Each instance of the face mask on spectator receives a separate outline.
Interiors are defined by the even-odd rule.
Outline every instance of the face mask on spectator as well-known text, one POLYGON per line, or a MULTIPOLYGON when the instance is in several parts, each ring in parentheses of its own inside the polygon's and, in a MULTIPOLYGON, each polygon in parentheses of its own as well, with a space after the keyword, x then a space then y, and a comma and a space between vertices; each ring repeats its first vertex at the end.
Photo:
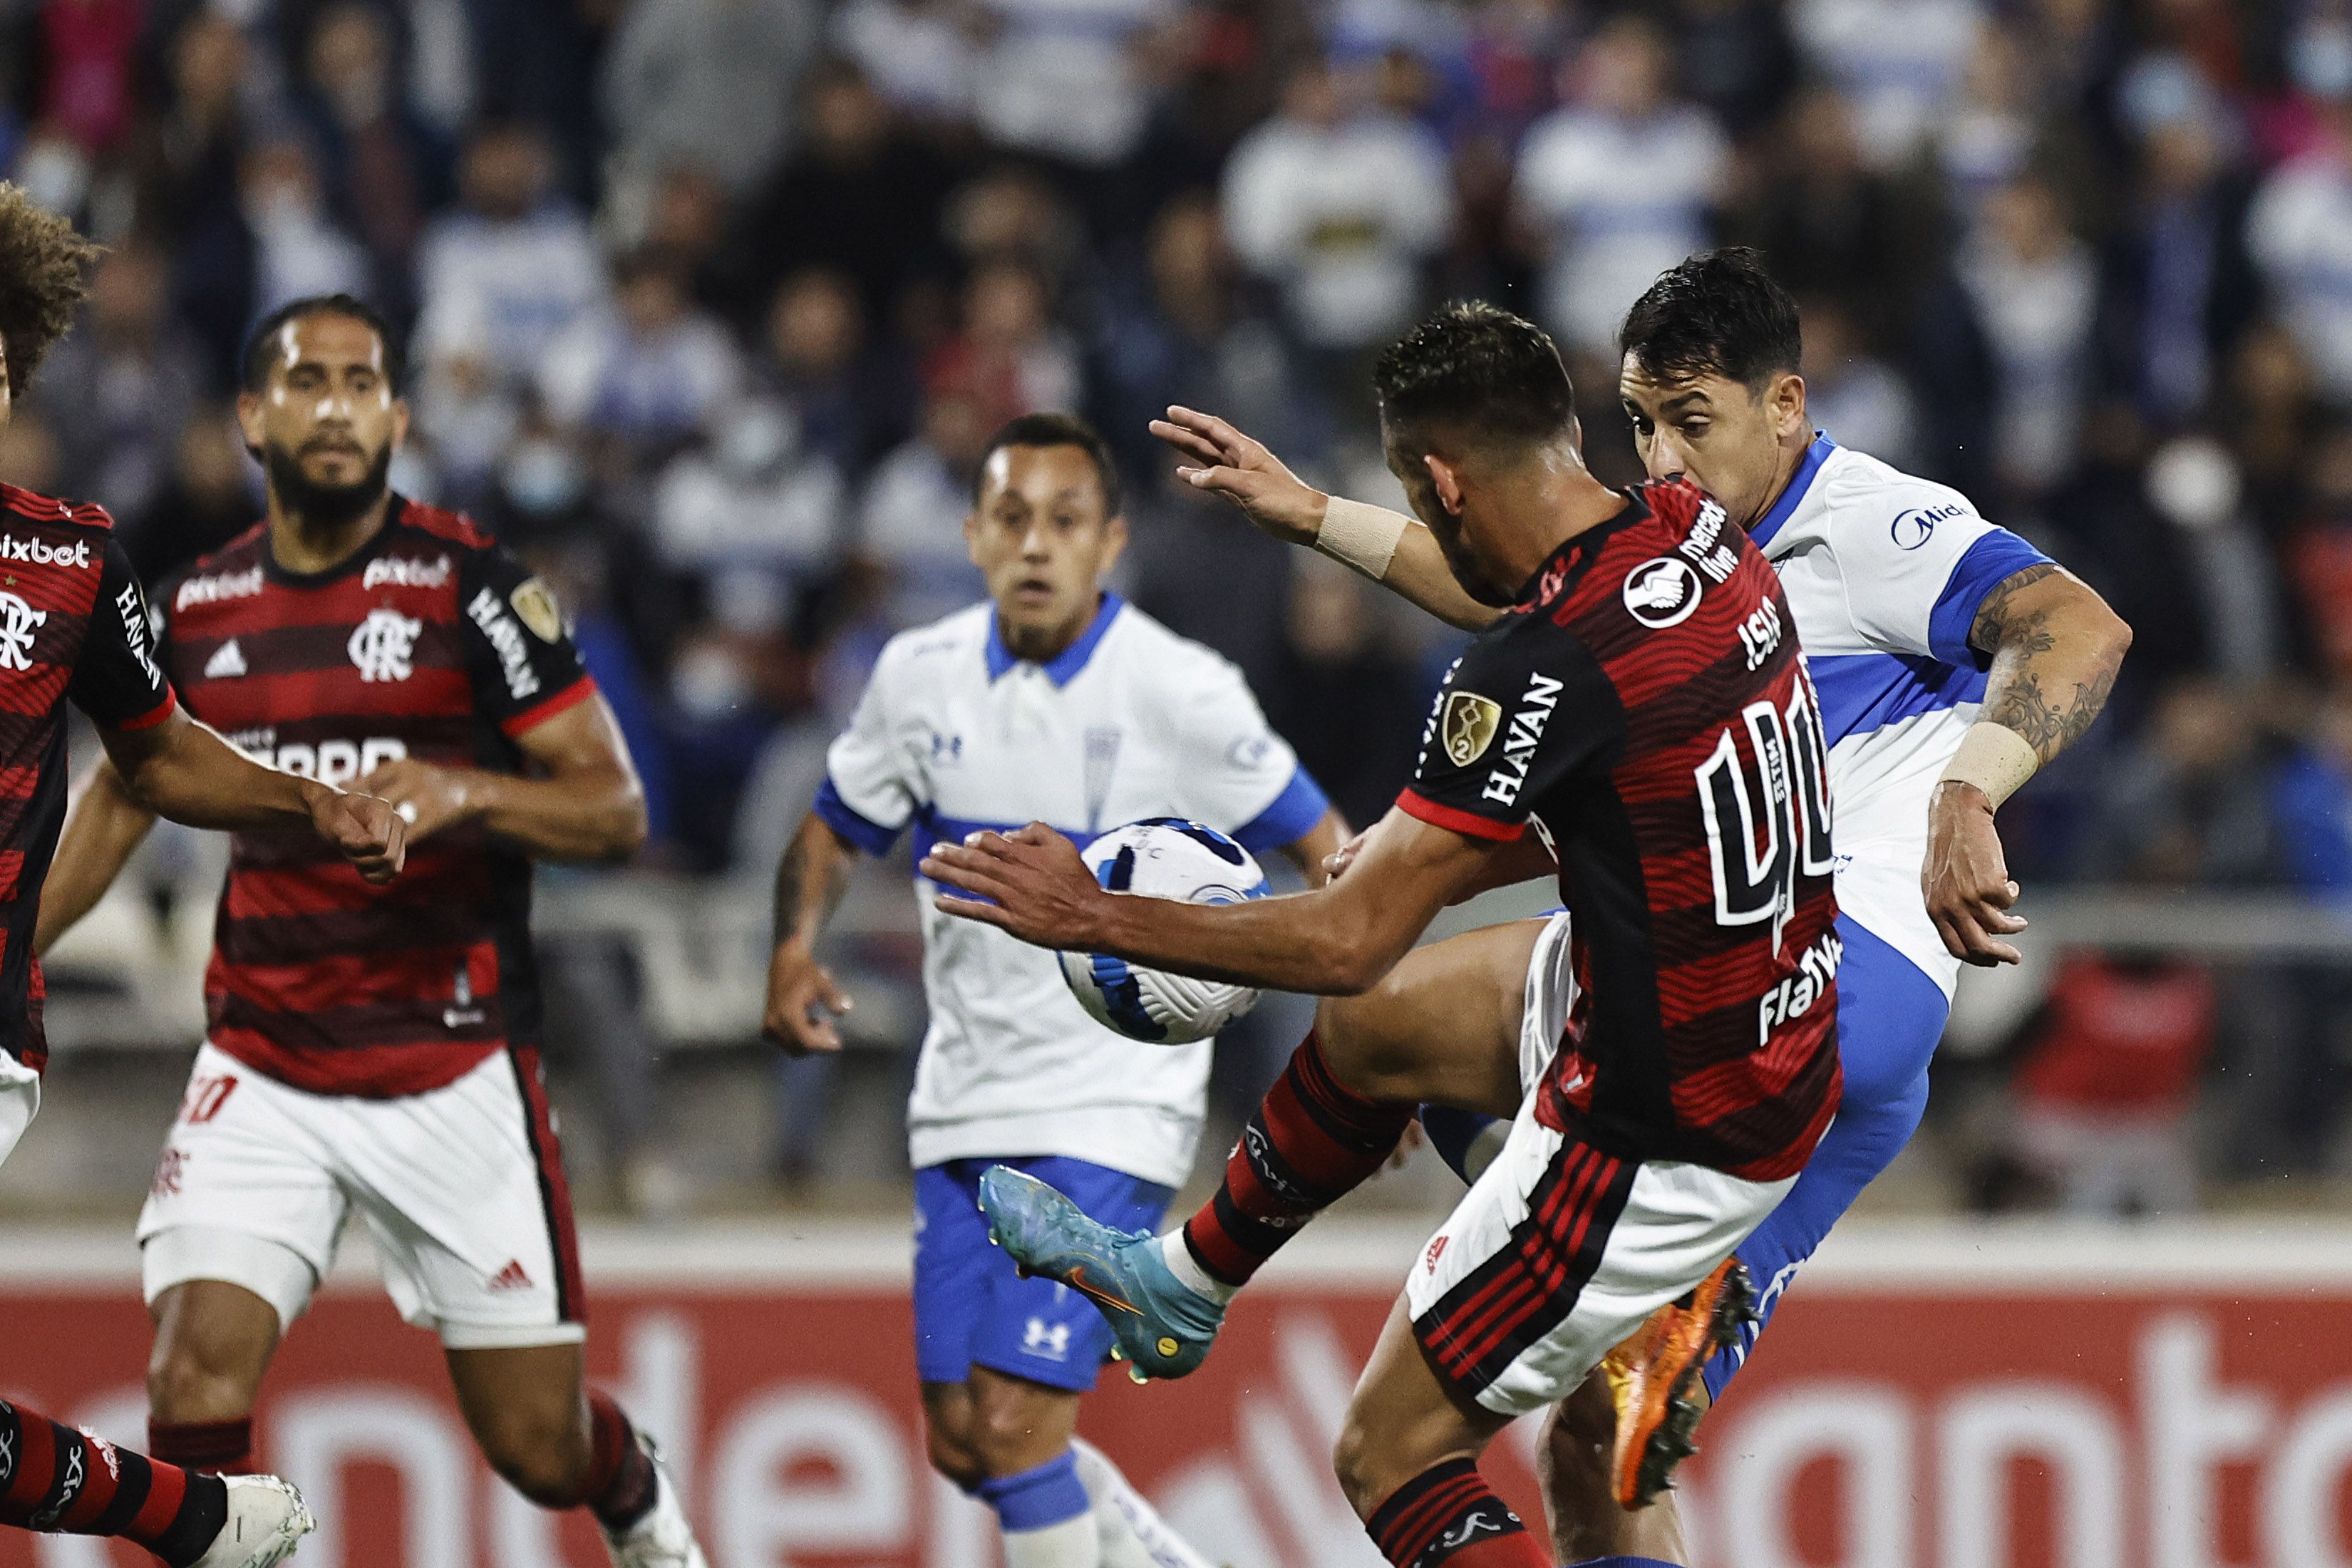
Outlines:
POLYGON ((509 457, 501 475, 501 486, 509 501, 523 513, 543 517, 563 512, 576 504, 585 489, 585 476, 576 457, 562 444, 543 439, 521 442, 509 457))

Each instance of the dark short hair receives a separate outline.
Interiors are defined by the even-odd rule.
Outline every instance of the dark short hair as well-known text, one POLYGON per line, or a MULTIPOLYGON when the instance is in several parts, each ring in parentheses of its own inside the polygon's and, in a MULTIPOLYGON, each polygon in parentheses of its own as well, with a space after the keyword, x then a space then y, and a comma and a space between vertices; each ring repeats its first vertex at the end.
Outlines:
POLYGON ((988 459, 1001 449, 1016 447, 1076 447, 1085 452, 1097 471, 1107 518, 1121 516, 1122 486, 1118 469, 1107 443, 1087 423, 1073 415, 1048 412, 1023 415, 1003 425, 991 437, 981 456, 980 473, 974 479, 974 500, 977 505, 988 459))
POLYGON ((1651 376, 1682 377, 1717 374, 1756 390, 1775 373, 1799 371, 1802 363, 1800 314, 1793 298, 1769 274, 1759 251, 1737 246, 1694 255, 1660 276, 1632 307, 1619 333, 1620 349, 1651 376))
POLYGON ((406 366, 403 345, 385 318, 371 305, 351 294, 339 292, 299 299, 277 308, 258 321, 248 337, 242 360, 241 383, 244 392, 257 394, 265 390, 273 356, 270 343, 289 322, 320 315, 340 315, 357 321, 373 331, 383 345, 385 377, 394 397, 405 394, 406 366))
POLYGON ((1576 417, 1572 383, 1551 337, 1532 322, 1484 301, 1454 301, 1441 308, 1380 354, 1373 374, 1384 420, 1394 426, 1424 429, 1433 425, 1449 425, 1488 439, 1534 443, 1553 440, 1568 432, 1576 417))
POLYGON ((0 347, 13 390, 20 395, 26 389, 49 349, 68 331, 86 289, 88 269, 99 253, 98 247, 77 233, 68 220, 43 209, 18 185, 0 182, 0 347))

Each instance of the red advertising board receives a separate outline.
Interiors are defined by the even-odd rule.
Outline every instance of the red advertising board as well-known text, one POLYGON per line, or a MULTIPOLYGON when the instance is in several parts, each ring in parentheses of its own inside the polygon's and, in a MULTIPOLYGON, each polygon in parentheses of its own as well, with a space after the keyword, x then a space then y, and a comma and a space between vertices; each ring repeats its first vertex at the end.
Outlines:
MULTIPOLYGON (((2206 1225, 2117 1232, 1853 1228, 1808 1272, 1734 1391, 1709 1420, 1684 1490, 1697 1557, 1711 1568, 2331 1568, 2352 1563, 2352 1228, 2245 1231, 2206 1225)), ((593 1369, 667 1445, 718 1568, 993 1568, 990 1518, 927 1472, 912 1380, 903 1239, 881 1231, 759 1229, 590 1238, 593 1369)), ((1402 1227, 1316 1236, 1240 1306, 1207 1370, 1184 1383, 1138 1388, 1108 1373, 1082 1426, 1212 1558, 1244 1568, 1374 1568, 1379 1562, 1328 1479, 1328 1457, 1355 1373, 1421 1237, 1402 1227)), ((338 1281, 293 1332, 272 1373, 258 1426, 262 1456, 303 1484, 327 1523, 298 1560, 306 1568, 596 1568, 604 1555, 583 1521, 541 1515, 484 1471, 450 1403, 435 1342, 402 1325, 365 1279, 338 1281)), ((0 1234, 6 1335, 0 1389, 127 1442, 139 1438, 147 1325, 122 1240, 0 1234)), ((109 1544, 0 1532, 0 1568, 127 1568, 146 1559, 109 1544)), ((1526 1431, 1514 1431, 1488 1465, 1515 1502, 1533 1504, 1526 1431)))

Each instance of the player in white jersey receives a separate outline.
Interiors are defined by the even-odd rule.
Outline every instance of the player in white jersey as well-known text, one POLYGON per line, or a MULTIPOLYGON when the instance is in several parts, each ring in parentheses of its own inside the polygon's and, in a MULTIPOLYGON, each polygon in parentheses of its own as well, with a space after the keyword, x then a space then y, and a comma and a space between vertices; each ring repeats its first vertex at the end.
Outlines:
MULTIPOLYGON (((835 1016, 850 1005, 813 952, 854 856, 886 854, 910 827, 917 863, 935 842, 1042 819, 1078 842, 1147 816, 1182 816, 1227 833, 1255 852, 1278 848, 1317 881, 1342 831, 1322 792, 1268 726, 1238 669, 1098 587, 1126 540, 1115 469, 1101 438, 1075 418, 1040 414, 1013 421, 991 440, 964 533, 992 600, 890 640, 847 729, 828 752, 827 775, 780 867, 766 1029, 789 1050, 839 1049, 835 1016)), ((1099 1313, 1076 1292, 1045 1279, 1023 1279, 989 1238, 976 1203, 978 1176, 992 1163, 1029 1169, 1125 1226, 1154 1226, 1191 1167, 1202 1121, 1212 1045, 1140 1046, 1094 1023, 1068 990, 1054 955, 989 927, 940 914, 921 897, 929 1021, 908 1121, 917 1189, 914 1301, 919 1369, 933 1465, 997 1510, 1009 1568, 1183 1568, 1200 1560, 1168 1531, 1102 1456, 1071 1441, 1078 1407, 1112 1341, 1099 1313)))
MULTIPOLYGON (((1959 963, 2017 963, 2015 898, 1993 817, 2006 796, 2084 731, 2103 707, 2132 634, 2095 593, 2016 534, 1984 521, 1960 493, 1838 446, 1807 422, 1797 310, 1752 250, 1696 256, 1662 276, 1628 315, 1620 390, 1650 477, 1695 482, 1746 529, 1780 572, 1830 739, 1838 926, 1842 1110, 1794 1188, 1736 1253, 1759 1289, 1759 1318, 1718 1352, 1709 1334, 1667 1310, 1558 1415, 1546 1455, 1549 1498, 1562 1557, 1633 1564, 1688 1561, 1670 1492, 1637 1511, 1611 1505, 1625 1492, 1622 1463, 1666 1422, 1690 1424, 1736 1372, 1803 1260, 1916 1129, 1959 963)), ((1267 532, 1329 552, 1444 620, 1473 629, 1492 617, 1456 584, 1430 532, 1398 514, 1313 492, 1263 447, 1219 420, 1183 409, 1153 428, 1188 458, 1180 474, 1195 487, 1228 495, 1267 532)), ((1477 1170, 1486 1118, 1428 1106, 1423 1118, 1433 1142, 1466 1175, 1477 1170)))

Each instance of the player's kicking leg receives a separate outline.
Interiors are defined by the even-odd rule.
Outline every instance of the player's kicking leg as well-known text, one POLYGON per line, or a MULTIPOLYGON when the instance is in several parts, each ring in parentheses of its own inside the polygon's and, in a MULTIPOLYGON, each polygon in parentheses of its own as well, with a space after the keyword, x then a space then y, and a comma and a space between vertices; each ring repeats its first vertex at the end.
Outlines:
POLYGON ((1360 996, 1325 999, 1312 1031, 1256 1110, 1227 1162, 1220 1191, 1181 1228, 1160 1237, 1104 1225, 1048 1185, 1007 1170, 989 1173, 982 1195, 997 1237, 1023 1267, 1070 1285, 1100 1303, 1124 1354, 1146 1375, 1181 1377, 1205 1359, 1228 1302, 1270 1258, 1319 1212, 1377 1172, 1393 1152, 1420 1100, 1436 1100, 1509 1116, 1522 1100, 1523 1057, 1549 1059, 1574 993, 1566 973, 1566 917, 1483 929, 1412 952, 1372 990, 1360 996))
POLYGON ((305 1310, 350 1210, 367 1224, 391 1293, 407 1322, 438 1332, 461 1408, 491 1468, 541 1507, 590 1510, 618 1568, 705 1568, 673 1485, 620 1406, 583 1378, 583 1294, 566 1186, 543 1100, 523 1053, 492 1058, 453 1085, 384 1101, 309 1095, 241 1067, 206 1046, 140 1225, 145 1287, 158 1331, 150 1366, 151 1447, 186 1464, 234 1470, 248 1458, 253 1403, 283 1331, 305 1310))
MULTIPOLYGON (((1004 1254, 990 1247, 975 1198, 985 1160, 963 1160, 923 1168, 916 1173, 917 1223, 914 1290, 917 1349, 929 1457, 940 1474, 997 1512, 1008 1568, 1208 1568, 1203 1559, 1172 1532, 1106 1456, 1074 1438, 1081 1398, 1095 1382, 1111 1342, 1108 1327, 1083 1299, 1045 1279, 1021 1278, 1004 1254)), ((1041 1157, 1016 1162, 1118 1224, 1150 1224, 1164 1214, 1170 1189, 1069 1157, 1041 1157)))
MULTIPOLYGON (((1940 986, 1901 952, 1846 914, 1837 923, 1845 952, 1839 971, 1839 1033, 1844 1091, 1840 1111, 1790 1193, 1736 1252, 1759 1292, 1754 1314, 1735 1340, 1703 1358, 1701 1402, 1711 1405, 1739 1370, 1801 1268, 1870 1183, 1894 1161, 1916 1130, 1927 1102, 1928 1068, 1949 1005, 1940 986)), ((1569 1563, 1622 1553, 1678 1563, 1688 1562, 1671 1495, 1637 1494, 1612 1462, 1625 1453, 1617 1437, 1622 1405, 1587 1390, 1554 1412, 1540 1451, 1545 1493, 1555 1528, 1555 1547, 1569 1563), (1596 1507, 1595 1499, 1614 1499, 1617 1510, 1596 1507)), ((1689 1327, 1687 1311, 1669 1307, 1612 1364, 1622 1377, 1655 1384, 1681 1377, 1686 1360, 1650 1365, 1643 1353, 1650 1335, 1663 1342, 1689 1327)))

